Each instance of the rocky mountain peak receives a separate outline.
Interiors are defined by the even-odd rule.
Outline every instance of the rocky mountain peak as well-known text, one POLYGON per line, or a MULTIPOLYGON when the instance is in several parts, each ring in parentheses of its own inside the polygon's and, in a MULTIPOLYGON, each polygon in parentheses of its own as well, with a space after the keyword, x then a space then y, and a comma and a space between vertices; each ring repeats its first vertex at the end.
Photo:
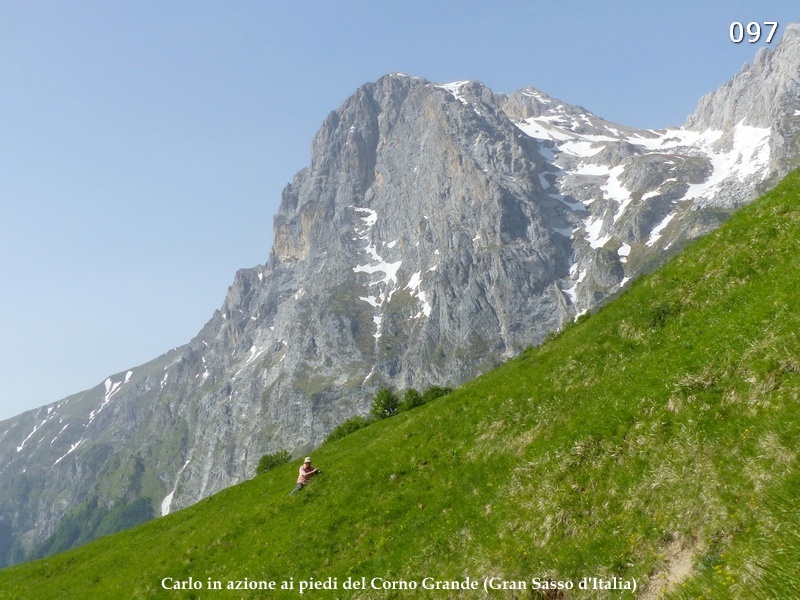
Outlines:
POLYGON ((732 131, 739 125, 763 128, 775 125, 777 120, 788 114, 795 118, 794 110, 800 109, 800 84, 797 79, 800 68, 800 24, 791 24, 785 27, 781 40, 774 49, 764 47, 759 50, 752 65, 745 64, 740 73, 719 89, 703 97, 694 113, 688 117, 685 126, 696 131, 709 130, 732 131))

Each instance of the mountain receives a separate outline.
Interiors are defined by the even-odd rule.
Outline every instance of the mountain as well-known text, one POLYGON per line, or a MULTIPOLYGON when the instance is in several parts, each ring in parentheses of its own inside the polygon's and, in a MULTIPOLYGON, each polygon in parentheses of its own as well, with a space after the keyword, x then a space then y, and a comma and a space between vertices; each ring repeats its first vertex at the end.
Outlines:
POLYGON ((299 460, 221 492, 179 512, 65 553, 0 571, 0 596, 14 598, 91 598, 214 597, 209 585, 238 586, 235 598, 266 597, 259 582, 276 582, 268 597, 298 597, 302 584, 337 585, 336 592, 305 588, 310 597, 435 598, 462 596, 452 588, 429 589, 436 584, 478 582, 474 597, 591 598, 799 598, 800 515, 796 509, 800 483, 800 263, 800 169, 771 193, 742 211, 652 275, 638 279, 625 294, 550 340, 433 402, 376 423, 314 451, 314 463, 324 471, 298 494, 292 495, 299 460), (533 590, 534 580, 579 584, 589 577, 589 589, 562 595, 533 590), (483 583, 517 585, 511 591, 483 593, 483 583), (365 578, 365 591, 345 587, 365 578), (200 588, 173 589, 191 579, 200 588), (291 580, 295 589, 280 593, 279 586, 291 580), (636 595, 618 589, 636 583, 636 595), (418 589, 391 590, 392 582, 418 589))
POLYGON ((616 125, 529 87, 506 97, 474 81, 442 85, 396 73, 363 86, 326 119, 313 141, 311 162, 285 189, 274 222, 274 244, 266 264, 237 272, 224 304, 191 342, 143 365, 111 376, 97 387, 0 423, 0 559, 9 562, 65 548, 103 532, 181 508, 252 476, 260 455, 283 448, 299 454, 318 445, 335 425, 356 414, 364 414, 377 389, 454 385, 497 366, 603 302, 695 238, 719 226, 738 205, 748 202, 798 163, 800 27, 792 25, 774 51, 764 50, 729 83, 704 99, 682 128, 651 131, 616 125))

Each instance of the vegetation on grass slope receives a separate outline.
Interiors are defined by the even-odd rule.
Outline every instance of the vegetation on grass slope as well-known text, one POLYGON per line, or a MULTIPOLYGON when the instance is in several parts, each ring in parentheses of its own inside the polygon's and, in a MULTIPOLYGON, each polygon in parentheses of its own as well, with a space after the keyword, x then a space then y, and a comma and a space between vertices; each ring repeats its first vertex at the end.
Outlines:
MULTIPOLYGON (((501 577, 507 581, 544 577, 576 581, 585 576, 636 579, 639 595, 716 598, 798 597, 797 565, 800 527, 795 504, 800 485, 797 456, 800 445, 800 176, 796 172, 765 198, 734 216, 723 228, 696 243, 656 274, 639 280, 620 299, 540 347, 436 401, 373 424, 318 449, 313 460, 325 472, 291 498, 297 464, 283 466, 176 513, 63 554, 0 571, 0 595, 13 598, 122 597, 263 597, 264 592, 164 591, 162 578, 230 581, 338 578, 340 597, 360 594, 340 590, 347 577, 405 580, 501 577)), ((412 597, 407 593, 369 591, 360 597, 412 597)), ((631 594, 595 591, 588 596, 620 598, 631 594)), ((432 598, 456 594, 430 592, 432 598)))

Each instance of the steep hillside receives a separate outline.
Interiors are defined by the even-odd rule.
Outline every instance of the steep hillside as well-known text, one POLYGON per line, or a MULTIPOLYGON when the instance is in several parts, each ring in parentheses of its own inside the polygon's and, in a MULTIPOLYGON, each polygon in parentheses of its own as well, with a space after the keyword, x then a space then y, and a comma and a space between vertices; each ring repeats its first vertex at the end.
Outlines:
MULTIPOLYGON (((372 425, 315 451, 314 459, 324 472, 299 494, 290 497, 297 465, 288 465, 222 492, 174 514, 54 557, 0 571, 0 588, 6 598, 113 597, 222 597, 225 592, 167 591, 161 587, 192 578, 205 588, 213 581, 294 581, 296 596, 302 579, 336 583, 342 597, 451 597, 452 590, 403 592, 344 590, 345 581, 378 578, 392 582, 470 581, 525 582, 528 594, 534 578, 579 584, 585 576, 637 587, 637 597, 797 597, 800 590, 796 569, 800 531, 794 500, 800 488, 800 262, 800 172, 794 172, 775 190, 696 243, 654 275, 638 279, 623 296, 545 343, 432 403, 372 425)), ((573 590, 571 597, 630 597, 630 593, 573 590)), ((223 597, 260 597, 264 593, 243 591, 223 597)))

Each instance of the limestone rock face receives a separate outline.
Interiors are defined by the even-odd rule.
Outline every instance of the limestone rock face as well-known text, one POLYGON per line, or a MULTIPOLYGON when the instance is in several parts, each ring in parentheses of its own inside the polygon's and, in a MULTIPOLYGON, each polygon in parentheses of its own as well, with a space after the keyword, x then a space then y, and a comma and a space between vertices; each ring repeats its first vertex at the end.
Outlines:
POLYGON ((54 531, 60 519, 89 497, 106 507, 148 497, 159 514, 166 514, 252 476, 261 454, 285 448, 299 455, 319 444, 333 427, 355 414, 365 414, 377 389, 456 385, 502 362, 620 290, 630 280, 722 222, 731 209, 750 200, 798 163, 800 28, 791 25, 775 51, 765 51, 729 83, 704 99, 682 128, 642 131, 612 123, 529 87, 505 97, 474 81, 442 85, 396 73, 363 86, 326 119, 313 141, 311 163, 285 188, 274 222, 274 244, 266 264, 238 271, 223 305, 191 342, 71 397, 0 423, 0 562, 13 562, 54 531))
POLYGON ((745 64, 740 73, 717 90, 703 97, 694 113, 687 118, 686 127, 696 130, 711 128, 717 130, 730 131, 740 123, 754 127, 772 128, 776 134, 784 133, 783 124, 793 121, 798 124, 795 112, 800 106, 800 80, 797 75, 800 70, 800 24, 788 24, 780 43, 774 51, 764 48, 758 51, 753 65, 745 64))

